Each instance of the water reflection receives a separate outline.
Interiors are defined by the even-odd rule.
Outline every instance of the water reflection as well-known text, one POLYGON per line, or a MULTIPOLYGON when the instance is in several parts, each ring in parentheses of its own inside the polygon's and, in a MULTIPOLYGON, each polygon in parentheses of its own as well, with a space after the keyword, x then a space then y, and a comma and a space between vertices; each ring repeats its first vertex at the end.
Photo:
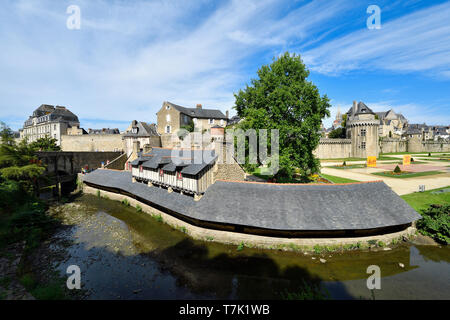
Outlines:
POLYGON ((390 251, 337 253, 320 256, 327 261, 321 264, 318 256, 299 253, 252 249, 246 248, 242 251, 237 251, 235 246, 228 246, 210 242, 196 241, 145 214, 116 202, 85 195, 76 201, 82 207, 69 215, 80 215, 81 219, 73 219, 75 227, 65 231, 64 237, 74 239, 75 243, 66 249, 68 259, 59 265, 62 272, 70 264, 77 264, 81 268, 85 287, 91 291, 89 298, 96 299, 241 299, 320 298, 327 292, 335 299, 429 299, 450 299, 450 287, 449 248, 403 245, 390 251), (377 265, 381 268, 382 289, 372 293, 366 288, 367 270, 368 265, 377 265))

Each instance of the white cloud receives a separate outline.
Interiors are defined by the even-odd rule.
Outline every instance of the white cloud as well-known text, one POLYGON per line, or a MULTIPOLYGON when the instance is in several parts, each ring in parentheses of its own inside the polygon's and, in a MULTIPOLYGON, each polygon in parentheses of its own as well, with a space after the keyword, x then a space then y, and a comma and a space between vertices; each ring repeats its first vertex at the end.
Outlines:
POLYGON ((382 22, 382 29, 376 30, 362 29, 323 44, 305 53, 305 62, 317 72, 328 74, 337 74, 356 69, 380 69, 404 72, 426 72, 432 75, 448 76, 450 69, 450 25, 447 20, 450 15, 450 2, 435 6, 412 13, 388 22, 382 22))
POLYGON ((213 1, 138 1, 132 2, 110 1, 76 1, 81 9, 81 30, 66 30, 66 9, 70 1, 9 1, 0 15, 0 36, 3 40, 0 46, 0 94, 4 101, 0 111, 0 117, 5 118, 21 114, 25 120, 32 110, 42 103, 66 105, 82 119, 136 119, 154 122, 156 113, 164 99, 190 107, 200 102, 206 107, 217 107, 225 111, 234 105, 233 93, 245 82, 250 80, 243 70, 247 58, 269 47, 282 47, 293 39, 303 39, 308 33, 326 29, 324 22, 346 8, 342 0, 331 5, 324 1, 314 1, 288 13, 282 12, 290 1, 260 0, 256 1, 238 0, 218 4, 213 1))

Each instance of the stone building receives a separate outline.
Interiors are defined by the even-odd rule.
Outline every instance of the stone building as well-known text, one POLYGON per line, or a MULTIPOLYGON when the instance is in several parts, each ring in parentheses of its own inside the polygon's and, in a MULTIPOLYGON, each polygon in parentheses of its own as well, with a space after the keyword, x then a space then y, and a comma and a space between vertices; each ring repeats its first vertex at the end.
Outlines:
POLYGON ((157 130, 160 135, 164 135, 176 133, 181 127, 190 125, 193 123, 195 130, 200 132, 208 131, 213 127, 218 125, 222 127, 226 126, 228 122, 228 110, 226 116, 219 109, 203 109, 202 104, 197 104, 196 108, 190 108, 184 107, 165 101, 160 109, 157 113, 157 120, 158 126, 157 130))
POLYGON ((378 118, 380 124, 379 127, 379 133, 378 133, 380 137, 401 137, 408 125, 407 119, 400 113, 396 113, 392 110, 380 112, 376 112, 376 118, 378 118))
POLYGON ((377 120, 373 111, 362 102, 357 103, 354 101, 352 106, 347 113, 346 130, 346 136, 351 139, 352 149, 351 157, 365 158, 369 156, 378 156, 378 150, 379 120, 377 120))
POLYGON ((57 140, 57 145, 61 145, 61 136, 67 133, 68 129, 73 127, 78 128, 80 124, 77 116, 65 107, 63 106, 55 106, 43 104, 35 110, 28 120, 25 121, 23 128, 20 132, 20 138, 22 139, 26 137, 29 142, 35 141, 40 138, 43 138, 47 136, 57 140))
POLYGON ((155 124, 151 124, 144 122, 133 120, 130 126, 126 130, 122 136, 123 140, 124 150, 127 155, 127 158, 129 158, 133 152, 133 146, 135 142, 139 142, 139 145, 143 147, 147 145, 154 147, 161 147, 161 139, 155 124))

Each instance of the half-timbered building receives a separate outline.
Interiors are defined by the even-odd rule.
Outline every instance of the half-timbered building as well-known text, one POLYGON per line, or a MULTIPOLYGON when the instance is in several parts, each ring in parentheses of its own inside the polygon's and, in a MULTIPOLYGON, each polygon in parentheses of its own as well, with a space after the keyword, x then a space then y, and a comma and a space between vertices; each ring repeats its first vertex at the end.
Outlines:
POLYGON ((214 150, 181 150, 158 148, 154 147, 148 153, 140 153, 139 157, 130 163, 132 170, 133 181, 146 183, 150 186, 159 186, 186 193, 199 195, 203 194, 206 190, 214 181, 214 177, 213 170, 216 163, 217 157, 214 150))

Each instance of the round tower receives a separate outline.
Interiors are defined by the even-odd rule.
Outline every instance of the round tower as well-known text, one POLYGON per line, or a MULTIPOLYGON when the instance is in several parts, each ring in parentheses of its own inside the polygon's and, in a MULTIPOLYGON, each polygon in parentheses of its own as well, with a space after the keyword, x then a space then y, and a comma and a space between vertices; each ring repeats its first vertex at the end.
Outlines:
POLYGON ((352 109, 349 111, 346 125, 347 127, 347 137, 352 139, 352 157, 365 158, 369 156, 374 156, 378 157, 378 134, 379 120, 375 119, 375 113, 362 102, 357 103, 354 100, 352 109))

